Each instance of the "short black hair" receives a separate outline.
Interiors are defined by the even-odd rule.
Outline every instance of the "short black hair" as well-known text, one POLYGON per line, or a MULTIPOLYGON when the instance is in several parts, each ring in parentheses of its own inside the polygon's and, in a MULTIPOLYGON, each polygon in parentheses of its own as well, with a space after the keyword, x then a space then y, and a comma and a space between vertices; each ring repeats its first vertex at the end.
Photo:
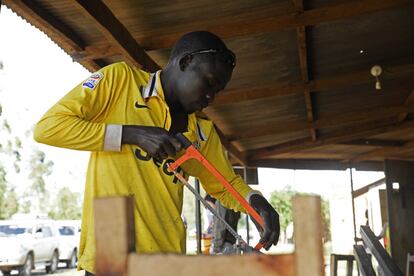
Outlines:
POLYGON ((223 50, 228 50, 224 42, 216 35, 210 32, 206 31, 194 31, 184 35, 177 41, 172 49, 170 56, 170 60, 177 57, 181 57, 186 54, 196 51, 210 49, 220 50, 225 51, 223 50))

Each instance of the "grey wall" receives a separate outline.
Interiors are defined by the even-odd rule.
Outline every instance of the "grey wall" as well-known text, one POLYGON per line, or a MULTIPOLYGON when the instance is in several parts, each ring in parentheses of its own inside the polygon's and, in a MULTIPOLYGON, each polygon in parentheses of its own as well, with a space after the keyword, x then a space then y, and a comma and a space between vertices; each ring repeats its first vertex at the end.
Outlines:
POLYGON ((414 252, 414 162, 391 160, 385 160, 385 170, 387 190, 388 206, 388 214, 390 230, 391 249, 392 257, 403 272, 406 268, 406 258, 409 251, 412 255, 414 252), (399 182, 399 190, 394 190, 392 186, 392 182, 399 182))

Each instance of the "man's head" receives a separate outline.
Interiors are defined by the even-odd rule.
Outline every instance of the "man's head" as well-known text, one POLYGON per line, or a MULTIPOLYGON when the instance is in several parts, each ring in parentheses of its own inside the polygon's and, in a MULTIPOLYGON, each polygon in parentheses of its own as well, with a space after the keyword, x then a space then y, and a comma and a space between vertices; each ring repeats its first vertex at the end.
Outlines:
POLYGON ((166 70, 174 76, 174 83, 169 85, 173 92, 174 101, 188 114, 203 109, 214 100, 215 95, 220 91, 224 89, 231 77, 233 69, 235 65, 235 54, 229 50, 221 39, 212 33, 205 31, 197 31, 186 34, 179 39, 173 48, 170 57, 166 70))

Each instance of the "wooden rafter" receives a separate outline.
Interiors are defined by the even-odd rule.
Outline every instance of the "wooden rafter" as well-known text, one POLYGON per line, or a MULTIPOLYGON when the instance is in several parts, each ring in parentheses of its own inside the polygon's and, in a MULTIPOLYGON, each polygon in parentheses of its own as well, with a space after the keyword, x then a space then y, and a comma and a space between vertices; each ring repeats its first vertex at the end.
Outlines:
MULTIPOLYGON (((4 4, 33 25, 44 32, 55 42, 64 49, 69 54, 83 51, 85 44, 81 38, 62 22, 44 9, 34 0, 4 0, 4 4)), ((101 65, 92 60, 88 60, 80 63, 93 72, 100 69, 101 65)))
POLYGON ((120 51, 126 59, 136 66, 140 67, 148 71, 153 72, 159 69, 159 65, 154 62, 132 36, 122 23, 118 20, 104 2, 99 0, 77 0, 72 2, 76 3, 79 8, 79 10, 94 21, 97 27, 105 36, 105 37, 115 45, 118 46, 120 51))
MULTIPOLYGON (((372 77, 367 70, 345 74, 343 74, 328 78, 310 81, 306 84, 302 82, 294 84, 282 85, 273 84, 256 87, 248 87, 241 89, 228 90, 218 95, 214 102, 214 106, 236 103, 245 101, 263 99, 271 97, 289 95, 299 94, 306 90, 313 91, 324 92, 335 88, 344 87, 348 87, 360 84, 372 82, 372 77)), ((397 78, 407 80, 411 80, 414 73, 414 64, 402 64, 404 65, 388 66, 383 66, 388 78, 397 78)))
MULTIPOLYGON (((308 53, 307 49, 306 26, 301 26, 296 28, 296 32, 298 48, 299 59, 302 78, 303 81, 306 85, 310 79, 309 70, 308 65, 309 67, 308 53)), ((304 89, 304 96, 306 109, 307 119, 311 126, 312 122, 313 124, 314 116, 313 107, 311 95, 309 89, 304 89)), ((293 0, 293 2, 295 9, 298 14, 302 14, 304 11, 303 0, 293 0)), ((315 128, 310 127, 309 130, 312 140, 316 142, 317 136, 315 128)))
POLYGON ((414 121, 407 121, 399 125, 397 124, 395 119, 383 119, 378 122, 347 128, 338 130, 324 136, 320 136, 316 142, 311 142, 307 139, 300 139, 273 146, 271 146, 253 151, 248 156, 248 160, 259 159, 264 157, 276 155, 293 151, 297 151, 319 146, 321 146, 349 141, 391 131, 398 129, 413 128, 414 126, 414 121))
MULTIPOLYGON (((406 100, 405 103, 405 105, 409 105, 414 103, 414 89, 409 95, 406 100)), ((400 122, 400 123, 404 121, 408 115, 408 112, 402 112, 404 113, 400 113, 398 117, 398 122, 400 122)))
MULTIPOLYGON (((272 32, 306 26, 311 26, 326 22, 341 20, 364 14, 373 13, 383 10, 395 8, 407 4, 414 4, 412 0, 366 0, 362 1, 354 0, 342 4, 334 5, 322 8, 318 8, 306 11, 300 14, 294 11, 288 14, 263 18, 263 10, 250 11, 243 14, 237 14, 231 17, 220 18, 204 20, 198 20, 197 22, 187 23, 181 25, 177 24, 170 27, 163 27, 158 30, 142 31, 132 34, 136 41, 140 41, 142 46, 145 50, 168 49, 184 34, 190 31, 204 29, 215 33, 224 39, 228 39, 236 37, 245 36, 261 33, 272 32), (246 18, 246 20, 240 20, 240 18, 246 18)), ((271 5, 263 8, 266 9, 272 9, 271 5)), ((276 9, 281 7, 276 4, 276 9)), ((93 48, 92 51, 87 51, 93 54, 93 48)))
POLYGON ((398 148, 404 145, 405 143, 404 141, 398 140, 394 140, 376 139, 358 139, 341 143, 345 145, 360 146, 364 146, 383 147, 398 148))
POLYGON ((228 138, 231 142, 238 140, 263 136, 275 134, 279 134, 305 130, 311 127, 316 129, 327 128, 333 128, 343 126, 347 126, 349 127, 353 125, 380 119, 385 119, 396 115, 400 113, 414 111, 414 104, 408 105, 398 106, 400 105, 387 106, 371 110, 365 110, 356 112, 342 113, 336 115, 332 115, 327 118, 315 120, 310 126, 308 122, 302 120, 298 120, 283 122, 278 124, 274 123, 253 126, 241 132, 229 133, 226 134, 228 138))
POLYGON ((403 146, 395 148, 385 147, 367 152, 354 157, 353 158, 348 161, 350 162, 359 162, 372 159, 372 158, 379 157, 385 157, 403 153, 405 152, 414 150, 414 140, 413 140, 406 142, 403 146))
POLYGON ((223 145, 227 150, 232 157, 239 163, 243 166, 246 167, 248 167, 248 163, 246 158, 244 154, 237 149, 225 136, 219 128, 215 125, 216 132, 217 132, 223 145))

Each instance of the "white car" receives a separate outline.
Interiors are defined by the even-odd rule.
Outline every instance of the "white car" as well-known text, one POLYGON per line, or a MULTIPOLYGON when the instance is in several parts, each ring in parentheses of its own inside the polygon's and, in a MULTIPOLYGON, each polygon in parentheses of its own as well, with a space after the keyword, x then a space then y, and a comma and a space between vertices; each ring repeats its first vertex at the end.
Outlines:
POLYGON ((40 264, 45 265, 47 273, 54 273, 57 269, 59 261, 59 243, 55 226, 52 220, 0 220, 0 269, 3 275, 9 275, 12 270, 18 270, 20 275, 30 276, 36 265, 40 264))
POLYGON ((79 220, 62 220, 58 221, 55 221, 58 230, 59 240, 59 253, 60 261, 66 263, 67 268, 72 268, 76 267, 77 261, 78 247, 80 240, 80 225, 81 225, 79 220))

